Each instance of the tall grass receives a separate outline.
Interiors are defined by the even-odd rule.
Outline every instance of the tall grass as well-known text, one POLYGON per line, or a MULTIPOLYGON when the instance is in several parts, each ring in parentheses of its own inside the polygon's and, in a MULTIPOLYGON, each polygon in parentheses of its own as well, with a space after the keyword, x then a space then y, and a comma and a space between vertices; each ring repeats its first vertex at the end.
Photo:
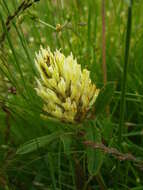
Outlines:
POLYGON ((126 104, 125 100, 126 86, 127 80, 128 64, 129 53, 130 47, 131 32, 132 18, 132 0, 130 2, 130 4, 128 10, 127 28, 126 37, 125 51, 124 62, 123 74, 122 81, 121 95, 120 108, 120 112, 119 129, 119 139, 118 137, 119 146, 121 146, 122 138, 122 132, 124 125, 123 127, 124 123, 125 109, 125 102, 126 104))

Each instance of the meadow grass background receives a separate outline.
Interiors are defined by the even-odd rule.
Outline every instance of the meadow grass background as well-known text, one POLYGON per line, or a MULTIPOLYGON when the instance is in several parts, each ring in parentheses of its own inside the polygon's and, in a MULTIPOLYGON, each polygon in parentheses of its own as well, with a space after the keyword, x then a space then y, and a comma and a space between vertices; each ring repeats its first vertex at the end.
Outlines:
POLYGON ((75 189, 79 190, 104 189, 113 190, 120 189, 143 190, 143 176, 142 172, 143 148, 143 61, 143 4, 142 0, 134 0, 132 7, 132 26, 131 35, 125 99, 126 99, 125 106, 122 140, 120 147, 119 143, 120 101, 123 78, 126 43, 127 20, 128 8, 130 4, 130 0, 112 0, 106 1, 106 52, 107 76, 107 86, 113 83, 115 91, 109 87, 100 101, 99 105, 102 111, 95 120, 86 122, 81 126, 73 126, 56 121, 48 121, 41 118, 40 114, 42 111, 42 100, 36 95, 35 88, 35 76, 37 76, 37 72, 34 65, 35 52, 39 50, 41 44, 43 47, 50 46, 51 50, 61 49, 61 52, 68 56, 71 51, 83 68, 88 68, 91 72, 91 77, 99 89, 103 87, 102 52, 102 14, 101 10, 102 0, 57 0, 23 1, 31 3, 28 7, 18 12, 19 5, 23 2, 19 0, 2 0, 0 3, 0 61, 0 189, 5 190, 66 190, 75 189), (136 158, 137 162, 127 161, 120 161, 119 157, 111 154, 106 154, 102 151, 87 148, 83 143, 84 140, 91 140, 97 142, 103 143, 110 148, 115 148, 119 151, 125 154, 130 152, 136 158), (102 106, 106 103, 106 99, 110 99, 109 111, 106 115, 106 109, 102 110, 102 106), (8 16, 17 13, 12 19, 8 16), (87 134, 86 139, 80 132, 87 134), (7 18, 10 22, 6 24, 7 18), (22 146, 24 142, 26 146, 22 146))

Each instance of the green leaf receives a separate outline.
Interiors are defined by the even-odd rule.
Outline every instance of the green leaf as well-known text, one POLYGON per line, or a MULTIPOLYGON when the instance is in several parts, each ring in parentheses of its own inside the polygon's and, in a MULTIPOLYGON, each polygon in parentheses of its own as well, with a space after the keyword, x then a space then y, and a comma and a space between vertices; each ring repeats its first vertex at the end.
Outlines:
POLYGON ((103 118, 102 121, 99 121, 98 119, 98 124, 100 128, 101 130, 102 128, 102 135, 103 139, 107 141, 107 142, 111 142, 109 141, 113 138, 111 138, 113 133, 113 127, 116 126, 112 124, 114 123, 112 123, 110 117, 106 118, 103 118))
MULTIPOLYGON (((91 147, 87 147, 86 151, 87 155, 88 166, 88 170, 91 176, 92 175, 96 175, 99 171, 102 165, 103 161, 103 153, 102 151, 97 149, 98 150, 96 150, 91 147)), ((101 141, 101 135, 99 129, 94 125, 90 126, 87 126, 86 140, 89 141, 95 142, 96 143, 100 143, 101 141)))
POLYGON ((105 109, 108 104, 109 104, 111 100, 115 89, 114 87, 114 83, 112 82, 108 83, 105 87, 102 88, 99 94, 95 103, 95 113, 96 117, 97 115, 102 113, 105 109))
POLYGON ((56 187, 56 175, 55 177, 56 166, 55 168, 56 165, 54 161, 55 161, 53 155, 49 153, 48 153, 45 158, 45 160, 46 164, 49 169, 49 173, 51 177, 51 179, 53 190, 54 190, 58 189, 56 187))
POLYGON ((52 133, 52 134, 36 138, 29 141, 25 143, 19 148, 18 149, 16 153, 17 154, 24 154, 29 153, 38 149, 39 148, 43 147, 48 144, 52 142, 54 140, 60 137, 62 133, 60 132, 55 132, 57 133, 52 133))
POLYGON ((61 139, 63 143, 64 150, 65 154, 69 155, 70 153, 70 151, 72 140, 69 135, 63 135, 62 134, 61 139))

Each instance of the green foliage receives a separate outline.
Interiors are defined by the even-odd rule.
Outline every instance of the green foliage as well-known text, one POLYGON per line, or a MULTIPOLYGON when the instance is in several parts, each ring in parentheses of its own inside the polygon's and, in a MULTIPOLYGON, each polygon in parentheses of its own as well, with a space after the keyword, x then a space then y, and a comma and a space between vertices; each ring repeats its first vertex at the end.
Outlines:
POLYGON ((24 154, 29 153, 45 146, 52 142, 54 140, 58 138, 59 136, 60 138, 61 133, 57 132, 59 133, 56 133, 40 137, 37 138, 29 141, 24 144, 18 149, 16 153, 19 154, 24 154))
MULTIPOLYGON (((90 174, 91 175, 93 176, 98 174, 102 165, 103 161, 103 152, 100 150, 94 150, 93 148, 89 147, 88 149, 87 147, 86 153, 87 151, 87 156, 88 170, 90 174)), ((91 141, 97 143, 101 143, 101 133, 98 128, 94 125, 92 123, 91 127, 89 124, 86 128, 87 132, 86 130, 86 139, 87 141, 91 141)))
POLYGON ((102 88, 100 92, 98 97, 97 98, 96 102, 95 103, 95 114, 97 117, 99 113, 100 114, 103 113, 112 99, 112 97, 114 93, 115 87, 114 89, 114 85, 113 83, 109 83, 104 87, 102 88))
POLYGON ((107 85, 103 88, 102 55, 102 29, 101 0, 85 0, 87 1, 77 0, 70 1, 62 0, 53 0, 39 1, 1 0, 0 3, 0 189, 5 190, 67 190, 104 189, 113 190, 124 189, 139 190, 143 189, 142 160, 143 162, 143 140, 142 136, 143 118, 143 68, 142 64, 143 56, 143 4, 142 0, 136 0, 132 1, 128 0, 120 1, 114 0, 106 1, 106 59, 108 80, 107 85), (47 114, 42 111, 43 104, 42 100, 38 97, 35 91, 36 82, 34 78, 38 75, 34 64, 35 52, 38 52, 40 45, 46 46, 50 46, 51 50, 59 49, 67 56, 71 51, 83 68, 89 69, 92 80, 101 90, 93 109, 93 117, 83 123, 73 125, 54 120, 45 120, 40 114, 47 114), (86 146, 84 141, 91 141, 95 143, 103 144, 110 149, 115 148, 123 153, 128 153, 133 155, 138 160, 137 164, 128 160, 118 162, 116 156, 104 151, 86 146), (132 7, 132 31, 130 37, 126 34, 128 16, 128 9, 132 7), (121 122, 122 130, 119 136, 119 123, 121 122), (124 99, 123 103, 120 102, 121 94, 124 99), (125 70, 124 62, 129 63, 125 70), (124 108, 119 111, 121 104, 124 108), (120 148, 118 141, 120 135, 120 148), (130 51, 128 51, 130 41, 130 51), (124 89, 122 84, 125 84, 124 89))

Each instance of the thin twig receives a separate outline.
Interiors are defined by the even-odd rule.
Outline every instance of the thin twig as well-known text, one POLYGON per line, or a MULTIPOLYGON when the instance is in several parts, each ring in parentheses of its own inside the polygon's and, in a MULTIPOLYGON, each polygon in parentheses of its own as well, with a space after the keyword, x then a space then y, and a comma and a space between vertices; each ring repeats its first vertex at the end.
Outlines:
MULTIPOLYGON (((28 8, 31 7, 34 3, 40 1, 38 0, 23 0, 16 10, 13 14, 9 15, 8 16, 6 20, 5 24, 7 31, 10 31, 11 28, 11 24, 15 17, 17 17, 17 16, 28 8)), ((3 42, 4 42, 6 35, 5 30, 0 37, 0 43, 1 47, 3 42)))

